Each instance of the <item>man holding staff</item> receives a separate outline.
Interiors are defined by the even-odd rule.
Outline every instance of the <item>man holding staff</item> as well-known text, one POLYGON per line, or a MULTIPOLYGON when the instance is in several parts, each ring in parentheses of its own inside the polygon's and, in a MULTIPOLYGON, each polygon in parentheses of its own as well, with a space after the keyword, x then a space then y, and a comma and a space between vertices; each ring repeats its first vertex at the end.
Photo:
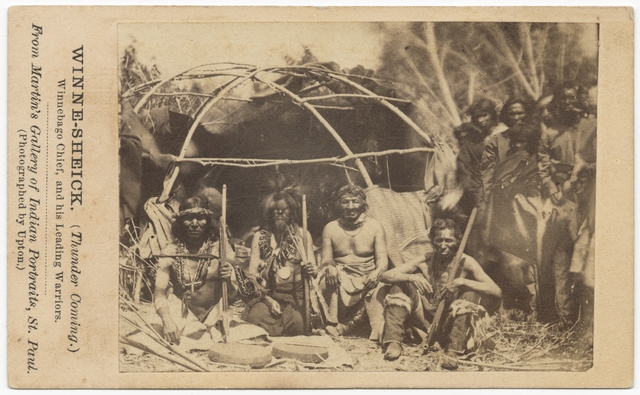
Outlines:
POLYGON ((269 195, 262 201, 262 222, 260 230, 253 237, 248 275, 256 279, 265 290, 262 295, 256 294, 248 301, 242 319, 263 328, 272 336, 295 336, 304 334, 303 320, 305 304, 302 270, 310 277, 317 276, 311 235, 297 224, 301 219, 301 209, 298 196, 294 191, 282 190, 269 195))
POLYGON ((328 308, 326 312, 328 324, 325 328, 330 335, 337 336, 345 334, 364 321, 368 317, 372 328, 371 339, 377 339, 383 323, 382 306, 374 296, 379 284, 378 278, 388 267, 388 260, 385 233, 382 224, 375 219, 366 216, 366 195, 360 186, 350 184, 342 187, 336 194, 336 205, 340 214, 340 218, 327 224, 323 230, 322 241, 322 274, 319 280, 319 285, 328 308))
POLYGON ((219 319, 219 314, 210 314, 221 301, 222 293, 222 282, 231 280, 228 294, 230 302, 235 299, 237 288, 233 267, 229 261, 234 259, 234 252, 227 243, 226 250, 226 262, 221 263, 218 257, 220 251, 216 222, 204 198, 197 196, 186 200, 180 207, 179 213, 175 215, 172 230, 176 241, 164 247, 158 261, 154 297, 156 310, 163 322, 163 336, 167 341, 179 344, 181 335, 198 338, 219 319), (173 292, 169 292, 171 287, 173 292))
POLYGON ((448 310, 441 330, 436 336, 436 340, 446 348, 448 358, 442 364, 443 368, 453 370, 458 368, 457 356, 478 347, 483 340, 488 317, 483 307, 477 305, 481 296, 501 297, 501 290, 482 269, 475 259, 462 253, 460 275, 453 279, 449 278, 456 253, 461 243, 462 235, 458 226, 452 219, 439 218, 434 221, 430 231, 430 237, 433 248, 433 252, 427 254, 423 260, 406 263, 382 274, 379 280, 392 286, 385 300, 385 320, 383 344, 386 348, 385 359, 390 360, 398 359, 402 354, 401 343, 403 339, 405 323, 410 324, 428 333, 441 298, 450 293, 454 300, 448 310))

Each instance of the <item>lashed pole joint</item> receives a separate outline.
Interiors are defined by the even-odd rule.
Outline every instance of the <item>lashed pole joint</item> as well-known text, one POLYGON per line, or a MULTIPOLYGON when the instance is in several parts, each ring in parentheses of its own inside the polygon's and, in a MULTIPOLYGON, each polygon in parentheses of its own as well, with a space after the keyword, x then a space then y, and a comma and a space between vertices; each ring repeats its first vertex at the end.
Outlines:
MULTIPOLYGON (((219 90, 216 96, 210 99, 198 110, 198 114, 190 128, 177 160, 183 160, 186 153, 190 142, 203 117, 213 105, 223 98, 227 93, 242 83, 254 77, 259 71, 258 69, 254 69, 252 72, 241 78, 237 78, 227 83, 225 87, 219 90)), ((170 193, 179 174, 180 168, 178 164, 172 168, 170 174, 165 179, 162 192, 158 200, 161 203, 169 199, 170 193)))
MULTIPOLYGON (((318 120, 330 133, 338 143, 347 155, 354 155, 354 154, 337 132, 319 112, 311 105, 307 102, 303 101, 303 99, 292 92, 281 86, 266 80, 260 78, 256 76, 255 79, 265 84, 275 90, 275 91, 283 93, 292 98, 295 103, 311 112, 318 120)), ((360 159, 356 157, 355 161, 358 169, 362 175, 367 186, 369 187, 374 185, 364 165, 360 159)))
POLYGON ((395 106, 385 99, 379 96, 357 83, 350 80, 350 79, 329 71, 320 70, 318 71, 326 74, 331 78, 333 78, 343 82, 355 88, 360 91, 365 93, 389 109, 397 115, 419 135, 430 147, 434 147, 435 145, 432 138, 427 134, 412 120, 395 106))

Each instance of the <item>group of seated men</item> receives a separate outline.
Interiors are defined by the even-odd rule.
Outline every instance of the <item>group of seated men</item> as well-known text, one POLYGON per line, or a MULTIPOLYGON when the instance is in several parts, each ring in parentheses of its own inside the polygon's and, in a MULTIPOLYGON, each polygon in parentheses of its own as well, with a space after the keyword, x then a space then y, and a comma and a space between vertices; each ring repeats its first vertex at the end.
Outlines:
POLYGON ((404 263, 389 269, 385 231, 381 223, 367 214, 366 195, 360 187, 349 184, 336 192, 336 206, 340 214, 338 219, 327 224, 323 230, 320 264, 316 264, 311 234, 302 234, 300 198, 293 192, 285 190, 272 193, 263 200, 260 229, 253 235, 249 267, 245 270, 233 264, 233 249, 226 245, 227 262, 220 262, 216 255, 220 247, 217 235, 217 222, 203 197, 186 199, 175 216, 172 230, 176 240, 165 248, 159 261, 155 287, 155 306, 163 323, 165 339, 179 343, 188 313, 193 313, 199 322, 212 321, 208 317, 220 302, 222 281, 228 281, 230 303, 241 297, 246 306, 242 316, 243 321, 262 327, 270 336, 294 336, 303 334, 304 298, 304 277, 313 278, 322 296, 320 302, 327 324, 324 329, 332 336, 339 336, 368 323, 371 328, 371 338, 382 343, 385 360, 396 360, 403 354, 402 344, 406 331, 413 328, 423 336, 428 332, 441 296, 447 293, 456 299, 447 312, 442 331, 435 336, 448 357, 441 366, 448 369, 457 369, 457 356, 478 347, 483 341, 480 326, 486 322, 486 311, 476 303, 480 297, 501 297, 501 290, 486 274, 474 258, 463 254, 461 273, 458 278, 448 279, 449 270, 462 238, 461 229, 452 219, 436 218, 430 230, 433 251, 417 261, 404 263))

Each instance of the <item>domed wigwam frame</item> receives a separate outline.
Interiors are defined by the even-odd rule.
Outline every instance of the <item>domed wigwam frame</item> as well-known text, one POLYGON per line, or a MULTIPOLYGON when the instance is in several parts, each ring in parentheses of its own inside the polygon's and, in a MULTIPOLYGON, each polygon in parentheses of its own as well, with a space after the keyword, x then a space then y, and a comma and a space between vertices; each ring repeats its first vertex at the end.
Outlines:
POLYGON ((133 87, 121 96, 126 99, 140 97, 134 108, 134 113, 139 113, 145 108, 152 108, 157 101, 173 98, 179 106, 182 98, 190 98, 191 105, 186 114, 194 118, 173 165, 168 169, 159 201, 164 202, 170 197, 170 193, 184 163, 193 162, 208 166, 228 166, 248 168, 300 164, 326 164, 345 167, 344 163, 352 160, 368 188, 374 184, 361 159, 422 152, 434 152, 443 149, 442 144, 437 142, 400 109, 411 105, 411 101, 402 98, 383 95, 374 92, 377 86, 387 90, 392 83, 374 77, 340 71, 335 63, 316 63, 298 66, 269 67, 261 68, 253 65, 230 63, 212 63, 194 67, 164 79, 158 79, 133 87), (203 157, 189 157, 188 148, 197 128, 203 125, 209 132, 216 133, 216 129, 224 126, 225 122, 217 122, 211 110, 222 103, 234 102, 238 105, 250 105, 268 96, 274 97, 281 101, 286 100, 311 114, 340 146, 345 156, 298 159, 279 158, 275 159, 203 157), (399 149, 376 150, 368 152, 355 153, 345 142, 339 131, 339 127, 329 122, 326 112, 354 110, 359 105, 380 106, 396 116, 417 135, 421 146, 399 149), (162 92, 173 83, 191 85, 189 89, 162 92), (201 84, 194 84, 193 81, 208 81, 207 89, 211 93, 202 93, 201 84), (241 94, 251 90, 253 95, 241 94))

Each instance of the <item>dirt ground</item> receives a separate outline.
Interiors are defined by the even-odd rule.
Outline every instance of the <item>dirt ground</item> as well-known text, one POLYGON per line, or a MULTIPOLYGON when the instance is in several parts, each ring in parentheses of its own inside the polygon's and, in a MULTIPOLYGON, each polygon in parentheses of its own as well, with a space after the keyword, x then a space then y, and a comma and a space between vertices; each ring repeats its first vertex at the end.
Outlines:
MULTIPOLYGON (((529 317, 509 311, 493 316, 488 335, 495 344, 495 348, 470 354, 459 361, 458 371, 584 371, 592 367, 592 334, 578 323, 570 328, 561 328, 557 325, 542 325, 536 322, 534 317, 529 317)), ((333 339, 336 344, 351 356, 352 364, 339 366, 328 366, 324 363, 315 364, 299 362, 291 359, 283 360, 275 360, 259 371, 368 371, 372 372, 393 371, 444 371, 440 366, 445 357, 443 351, 432 351, 424 356, 419 349, 419 340, 405 339, 403 355, 396 361, 385 361, 381 347, 375 342, 368 339, 366 328, 358 333, 333 339)), ((121 343, 120 354, 120 372, 167 372, 190 371, 188 369, 148 352, 121 343)), ((250 371, 251 367, 219 364, 210 361, 206 352, 195 352, 188 355, 210 371, 250 371)), ((142 317, 149 317, 155 314, 153 305, 146 303, 135 305, 142 317)), ((121 318, 120 325, 122 335, 131 332, 131 326, 121 318)), ((120 310, 124 313, 130 309, 124 305, 120 310)))

